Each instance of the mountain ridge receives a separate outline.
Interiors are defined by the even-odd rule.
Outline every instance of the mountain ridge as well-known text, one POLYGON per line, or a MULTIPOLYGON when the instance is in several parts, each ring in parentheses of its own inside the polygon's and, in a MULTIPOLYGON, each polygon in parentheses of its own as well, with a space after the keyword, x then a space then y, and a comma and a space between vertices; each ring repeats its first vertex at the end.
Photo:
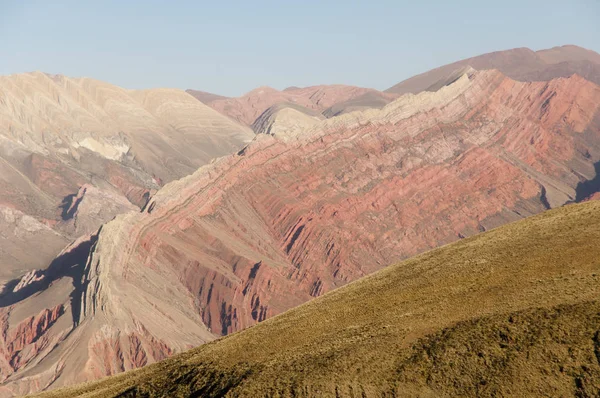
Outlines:
POLYGON ((600 55, 590 50, 573 45, 565 45, 536 51, 524 47, 498 51, 476 56, 438 67, 431 70, 409 78, 389 88, 385 92, 398 94, 411 93, 416 93, 427 89, 438 80, 443 78, 454 71, 467 65, 479 70, 496 69, 511 78, 520 81, 545 81, 560 77, 567 77, 573 74, 578 74, 588 80, 600 85, 600 55))

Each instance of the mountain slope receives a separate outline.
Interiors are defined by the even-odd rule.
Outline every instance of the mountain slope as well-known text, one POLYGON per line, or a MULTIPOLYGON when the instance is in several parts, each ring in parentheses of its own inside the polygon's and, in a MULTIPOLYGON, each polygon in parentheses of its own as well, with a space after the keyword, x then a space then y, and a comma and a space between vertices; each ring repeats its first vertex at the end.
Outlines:
MULTIPOLYGON (((238 125, 179 90, 164 90, 129 91, 103 82, 85 78, 77 79, 35 72, 0 77, 0 207, 31 217, 43 227, 37 228, 35 238, 41 249, 35 256, 27 252, 11 222, 0 217, 0 229, 4 232, 0 238, 1 265, 5 268, 25 270, 45 267, 67 243, 78 237, 80 229, 68 225, 70 216, 64 210, 84 185, 103 191, 98 197, 113 197, 117 203, 130 202, 141 208, 152 193, 164 183, 185 176, 216 157, 235 152, 254 136, 248 128, 238 125)), ((104 211, 88 223, 85 233, 95 231, 102 223, 110 220, 117 212, 104 211)))
POLYGON ((569 45, 535 52, 527 48, 519 48, 485 54, 446 65, 437 68, 410 78, 401 82, 385 91, 394 94, 416 93, 426 90, 433 91, 431 85, 465 67, 469 66, 479 70, 496 69, 509 77, 518 81, 546 81, 561 77, 566 77, 577 74, 594 83, 600 84, 600 54, 577 46, 569 45))
POLYGON ((600 265, 597 260, 600 253, 600 202, 595 201, 556 209, 432 251, 392 266, 246 330, 148 367, 94 383, 41 395, 45 397, 66 397, 84 395, 88 397, 139 396, 265 397, 270 396, 319 397, 440 396, 579 396, 596 393, 600 385, 600 301, 600 265))
POLYGON ((0 79, 0 86, 4 87, 1 111, 2 119, 1 131, 10 138, 25 144, 28 148, 42 153, 53 152, 75 154, 78 148, 86 148, 108 159, 120 159, 126 155, 134 158, 147 171, 166 181, 182 177, 213 158, 227 154, 252 137, 248 130, 235 124, 195 100, 183 91, 171 89, 160 89, 136 91, 125 90, 106 83, 87 78, 73 79, 62 76, 53 76, 40 73, 5 76, 0 79))
MULTIPOLYGON (((63 272, 31 285, 26 296, 21 293, 0 297, 4 312, 25 312, 35 317, 54 309, 39 299, 50 283, 65 289, 52 295, 64 310, 47 329, 28 329, 15 335, 35 335, 23 346, 10 345, 14 336, 6 340, 6 359, 26 357, 3 371, 5 392, 30 392, 116 373, 145 363, 205 341, 246 328, 329 291, 412 255, 563 204, 592 194, 600 152, 600 87, 577 76, 536 83, 518 83, 495 71, 471 71, 438 91, 404 96, 382 108, 346 114, 319 122, 296 136, 258 135, 252 143, 234 155, 221 158, 187 177, 164 185, 141 211, 119 216, 77 251, 81 255, 63 257, 58 263, 63 272), (49 356, 34 343, 41 339, 56 349, 49 356), (62 363, 77 364, 67 369, 62 363)), ((3 327, 20 327, 8 318, 3 327)))

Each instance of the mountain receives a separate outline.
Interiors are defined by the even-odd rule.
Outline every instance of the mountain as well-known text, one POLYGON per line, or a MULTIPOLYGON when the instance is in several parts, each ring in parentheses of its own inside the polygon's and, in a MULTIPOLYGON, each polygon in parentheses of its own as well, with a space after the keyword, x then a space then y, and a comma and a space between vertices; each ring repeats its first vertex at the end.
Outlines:
POLYGON ((600 84, 600 55, 590 50, 571 45, 566 45, 545 50, 533 51, 527 48, 519 48, 485 54, 446 65, 437 68, 410 78, 401 82, 385 91, 393 94, 417 93, 429 89, 438 81, 468 66, 479 70, 496 69, 514 80, 527 82, 532 81, 546 81, 560 77, 567 77, 576 74, 596 84, 600 84))
POLYGON ((99 226, 125 209, 144 206, 149 196, 165 183, 189 174, 215 157, 235 152, 255 136, 248 128, 238 125, 180 90, 162 89, 137 91, 127 90, 102 82, 85 78, 72 78, 35 72, 0 77, 0 213, 0 247, 1 283, 19 277, 29 270, 46 267, 67 243, 83 234, 96 231, 99 226), (81 201, 85 196, 84 205, 78 211, 73 201, 81 201), (104 203, 109 199, 115 206, 104 203), (84 196, 83 187, 89 188, 84 196), (94 214, 83 215, 88 210, 94 214))
POLYGON ((248 329, 142 369, 72 388, 43 394, 39 397, 112 397, 121 396, 284 397, 479 396, 594 396, 600 387, 600 301, 600 265, 597 260, 600 253, 600 202, 593 202, 562 207, 429 252, 387 268, 248 329))
MULTIPOLYGON (((329 116, 345 113, 351 110, 374 108, 380 108, 394 99, 396 95, 382 92, 372 89, 343 85, 323 85, 303 88, 290 87, 281 92, 269 87, 260 87, 238 98, 209 99, 208 105, 223 114, 245 125, 250 126, 266 111, 273 106, 282 106, 288 105, 297 108, 304 108, 307 113, 325 113, 329 116), (334 110, 329 108, 336 106, 334 110)), ((202 102, 206 96, 193 90, 187 90, 202 102)))
POLYGON ((405 95, 382 108, 353 112, 321 121, 297 135, 260 134, 239 153, 218 159, 185 178, 166 184, 149 201, 142 211, 120 215, 87 238, 73 244, 46 269, 17 280, 0 297, 2 328, 9 331, 0 342, 6 362, 2 368, 4 395, 27 393, 109 375, 144 365, 226 334, 244 329, 391 264, 427 250, 571 202, 586 199, 600 187, 596 180, 600 157, 600 87, 578 76, 531 83, 516 82, 496 71, 470 71, 436 91, 405 95))

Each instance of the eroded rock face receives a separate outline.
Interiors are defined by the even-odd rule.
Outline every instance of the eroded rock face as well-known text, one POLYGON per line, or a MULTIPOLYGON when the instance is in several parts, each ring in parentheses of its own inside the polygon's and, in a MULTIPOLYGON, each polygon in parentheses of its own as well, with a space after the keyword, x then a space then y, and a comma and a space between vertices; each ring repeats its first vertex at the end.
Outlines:
MULTIPOLYGON (((53 276, 27 286, 31 292, 52 280, 51 288, 71 279, 74 287, 52 297, 63 297, 64 312, 53 325, 65 322, 71 331, 54 351, 37 364, 32 361, 9 376, 4 387, 6 394, 43 388, 50 379, 53 387, 125 370, 246 327, 411 255, 577 199, 581 184, 595 178, 594 164, 600 160, 600 87, 577 76, 538 83, 518 83, 495 71, 471 71, 438 91, 404 96, 382 108, 350 113, 322 121, 294 136, 260 135, 238 154, 218 159, 189 176, 166 185, 153 196, 142 212, 129 212, 104 225, 97 236, 73 245, 58 262, 53 276)), ((37 296, 21 297, 23 293, 8 304, 12 312, 33 306, 37 296)), ((59 327, 51 326, 43 335, 60 336, 59 327)))

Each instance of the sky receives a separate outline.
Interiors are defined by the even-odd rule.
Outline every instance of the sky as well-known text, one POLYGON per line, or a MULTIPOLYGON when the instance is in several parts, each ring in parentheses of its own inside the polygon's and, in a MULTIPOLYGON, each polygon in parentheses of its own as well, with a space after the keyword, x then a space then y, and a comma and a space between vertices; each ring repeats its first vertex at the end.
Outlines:
POLYGON ((574 44, 600 52, 600 0, 404 1, 397 0, 343 1, 334 0, 174 1, 68 1, 0 0, 0 75, 36 71, 79 77, 91 77, 131 89, 163 87, 192 88, 234 97, 264 85, 280 89, 290 86, 306 86, 320 84, 346 84, 385 89, 411 76, 450 62, 488 52, 518 47, 527 47, 537 50, 565 44, 574 44))

